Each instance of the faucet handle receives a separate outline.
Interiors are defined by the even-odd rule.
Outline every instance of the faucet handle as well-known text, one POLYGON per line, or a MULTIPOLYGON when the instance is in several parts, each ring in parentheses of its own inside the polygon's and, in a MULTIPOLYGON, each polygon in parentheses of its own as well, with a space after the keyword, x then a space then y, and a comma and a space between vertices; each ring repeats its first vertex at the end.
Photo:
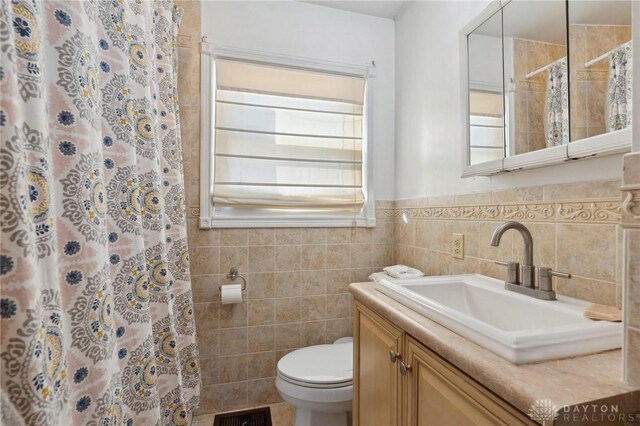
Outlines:
POLYGON ((507 282, 516 285, 520 285, 520 266, 518 262, 496 261, 495 260, 495 264, 502 266, 506 266, 508 275, 507 282))
POLYGON ((552 291, 552 277, 554 276, 560 278, 569 279, 573 278, 572 277, 571 273, 567 273, 563 272, 555 271, 548 267, 538 267, 538 289, 542 291, 552 291))

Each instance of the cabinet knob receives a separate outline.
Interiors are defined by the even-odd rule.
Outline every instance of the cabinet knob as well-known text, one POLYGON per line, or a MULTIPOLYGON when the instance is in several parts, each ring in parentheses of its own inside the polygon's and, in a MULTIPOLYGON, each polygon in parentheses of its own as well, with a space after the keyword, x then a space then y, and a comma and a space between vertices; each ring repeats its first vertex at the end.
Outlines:
POLYGON ((401 354, 392 350, 389 351, 389 356, 390 362, 395 363, 397 359, 399 359, 401 358, 401 354))
POLYGON ((400 371, 402 375, 406 375, 407 373, 412 371, 412 366, 403 362, 400 362, 400 371))

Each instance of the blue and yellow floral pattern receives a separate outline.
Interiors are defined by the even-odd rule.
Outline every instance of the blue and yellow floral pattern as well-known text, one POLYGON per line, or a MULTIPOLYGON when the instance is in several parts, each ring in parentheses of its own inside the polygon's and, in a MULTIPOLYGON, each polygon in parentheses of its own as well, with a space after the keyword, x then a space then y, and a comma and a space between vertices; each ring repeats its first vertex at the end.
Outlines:
POLYGON ((112 426, 129 425, 188 425, 199 402, 200 375, 194 323, 186 228, 182 156, 176 87, 176 39, 181 13, 171 0, 87 0, 77 4, 63 1, 13 0, 0 2, 0 197, 0 254, 1 300, 0 387, 26 425, 112 426))

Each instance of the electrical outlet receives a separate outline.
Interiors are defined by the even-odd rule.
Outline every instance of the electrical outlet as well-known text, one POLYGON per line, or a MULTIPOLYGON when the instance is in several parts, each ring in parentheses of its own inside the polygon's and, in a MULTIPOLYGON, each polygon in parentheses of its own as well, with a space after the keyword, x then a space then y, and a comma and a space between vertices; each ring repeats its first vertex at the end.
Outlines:
POLYGON ((464 234, 454 233, 452 235, 452 255, 454 258, 463 259, 464 257, 464 234))

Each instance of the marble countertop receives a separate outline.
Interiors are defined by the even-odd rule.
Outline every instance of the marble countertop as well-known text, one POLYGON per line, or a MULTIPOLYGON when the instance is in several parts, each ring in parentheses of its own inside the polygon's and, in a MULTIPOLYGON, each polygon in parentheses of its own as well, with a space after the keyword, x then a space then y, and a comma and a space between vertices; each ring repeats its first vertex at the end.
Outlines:
POLYGON ((547 399, 560 407, 583 405, 589 403, 618 404, 620 412, 640 412, 640 390, 622 382, 622 350, 614 350, 596 354, 532 364, 515 365, 427 318, 383 294, 375 290, 375 282, 352 283, 349 288, 356 300, 396 325, 461 370, 524 413, 528 413, 531 406, 536 400, 547 399))

